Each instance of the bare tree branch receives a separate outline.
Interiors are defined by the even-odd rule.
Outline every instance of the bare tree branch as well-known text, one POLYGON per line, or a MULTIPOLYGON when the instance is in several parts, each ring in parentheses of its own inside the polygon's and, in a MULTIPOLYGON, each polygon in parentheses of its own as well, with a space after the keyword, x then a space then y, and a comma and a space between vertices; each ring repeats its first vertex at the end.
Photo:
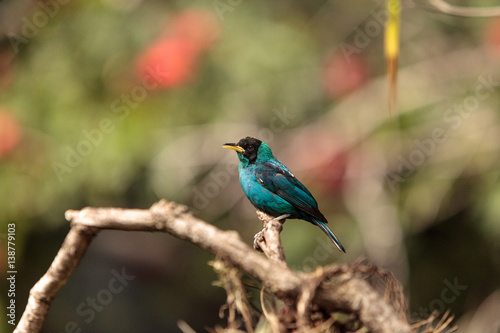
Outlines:
POLYGON ((70 230, 56 256, 48 270, 31 290, 26 308, 14 332, 39 332, 55 295, 60 288, 64 285, 83 256, 89 244, 98 231, 91 227, 73 226, 70 230))
MULTIPOLYGON (((183 206, 163 200, 151 206, 150 210, 110 208, 85 208, 79 211, 68 210, 65 215, 67 220, 71 221, 72 226, 62 246, 48 271, 32 288, 26 309, 14 333, 32 333, 40 331, 55 294, 62 287, 78 264, 90 242, 97 232, 104 229, 115 229, 133 231, 152 231, 167 232, 178 238, 194 243, 259 280, 268 291, 288 303, 297 306, 299 299, 306 299, 326 313, 341 311, 355 314, 371 333, 404 333, 411 332, 409 324, 400 318, 394 309, 358 274, 347 264, 326 266, 323 271, 308 274, 294 272, 284 265, 276 265, 276 261, 268 259, 245 244, 235 231, 223 231, 195 217, 183 206)), ((300 306, 300 311, 305 317, 307 313, 307 305, 303 301, 300 306)), ((270 239, 266 238, 266 247, 278 245, 269 245, 270 239)))

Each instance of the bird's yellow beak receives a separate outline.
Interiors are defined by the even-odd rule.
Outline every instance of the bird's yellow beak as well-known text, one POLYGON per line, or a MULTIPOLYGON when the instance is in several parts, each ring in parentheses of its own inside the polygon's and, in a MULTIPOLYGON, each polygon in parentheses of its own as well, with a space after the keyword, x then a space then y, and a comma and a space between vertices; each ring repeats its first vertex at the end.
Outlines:
POLYGON ((245 151, 245 149, 241 147, 234 143, 227 143, 223 145, 223 148, 225 148, 237 151, 239 153, 244 153, 245 151))

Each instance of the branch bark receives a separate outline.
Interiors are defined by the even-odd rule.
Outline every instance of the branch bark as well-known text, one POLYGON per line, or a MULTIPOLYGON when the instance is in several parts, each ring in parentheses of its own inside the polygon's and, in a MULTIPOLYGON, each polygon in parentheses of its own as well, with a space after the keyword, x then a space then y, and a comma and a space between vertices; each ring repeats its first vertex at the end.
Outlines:
MULTIPOLYGON (((71 222, 71 229, 57 255, 46 274, 32 288, 27 306, 14 333, 32 333, 40 331, 52 301, 58 290, 64 285, 84 254, 93 237, 101 230, 108 229, 135 231, 168 232, 174 236, 197 245, 214 254, 260 281, 265 288, 277 297, 296 305, 300 299, 312 299, 312 303, 321 307, 326 313, 337 310, 353 313, 357 315, 370 332, 379 333, 406 333, 411 331, 408 322, 400 319, 392 307, 360 277, 355 274, 349 264, 326 266, 319 281, 318 273, 300 273, 292 271, 285 264, 276 265, 276 261, 268 259, 244 243, 235 231, 224 231, 195 217, 183 206, 162 199, 149 209, 92 208, 88 207, 79 211, 68 210, 65 215, 66 219, 71 222)), ((302 303, 300 310, 303 314, 307 312, 302 303)))
POLYGON ((254 248, 261 251, 272 261, 284 267, 287 267, 287 265, 280 236, 284 223, 289 214, 286 214, 276 218, 272 217, 261 211, 257 210, 257 215, 263 226, 263 230, 255 235, 254 240, 254 248))
POLYGON ((61 247, 48 270, 30 291, 30 294, 26 308, 14 332, 39 332, 55 295, 60 288, 64 285, 83 256, 89 244, 98 231, 94 228, 76 225, 71 228, 61 247))

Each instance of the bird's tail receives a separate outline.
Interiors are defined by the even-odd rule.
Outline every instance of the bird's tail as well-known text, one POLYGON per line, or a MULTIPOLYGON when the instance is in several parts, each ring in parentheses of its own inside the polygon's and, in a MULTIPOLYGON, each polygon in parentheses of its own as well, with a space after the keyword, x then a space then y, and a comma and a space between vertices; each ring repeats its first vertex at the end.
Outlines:
POLYGON ((316 219, 315 218, 313 223, 315 224, 322 229, 323 232, 327 235, 340 251, 346 253, 345 249, 341 243, 335 235, 326 225, 326 224, 316 219))

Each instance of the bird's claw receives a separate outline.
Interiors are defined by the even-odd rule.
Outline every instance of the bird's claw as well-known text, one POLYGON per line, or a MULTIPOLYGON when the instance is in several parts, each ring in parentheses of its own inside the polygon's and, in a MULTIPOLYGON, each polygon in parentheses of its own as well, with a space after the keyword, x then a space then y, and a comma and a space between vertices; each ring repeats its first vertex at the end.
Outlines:
POLYGON ((259 243, 264 241, 265 240, 264 235, 264 230, 263 230, 254 235, 254 249, 259 250, 257 251, 263 252, 263 251, 259 245, 259 243))

